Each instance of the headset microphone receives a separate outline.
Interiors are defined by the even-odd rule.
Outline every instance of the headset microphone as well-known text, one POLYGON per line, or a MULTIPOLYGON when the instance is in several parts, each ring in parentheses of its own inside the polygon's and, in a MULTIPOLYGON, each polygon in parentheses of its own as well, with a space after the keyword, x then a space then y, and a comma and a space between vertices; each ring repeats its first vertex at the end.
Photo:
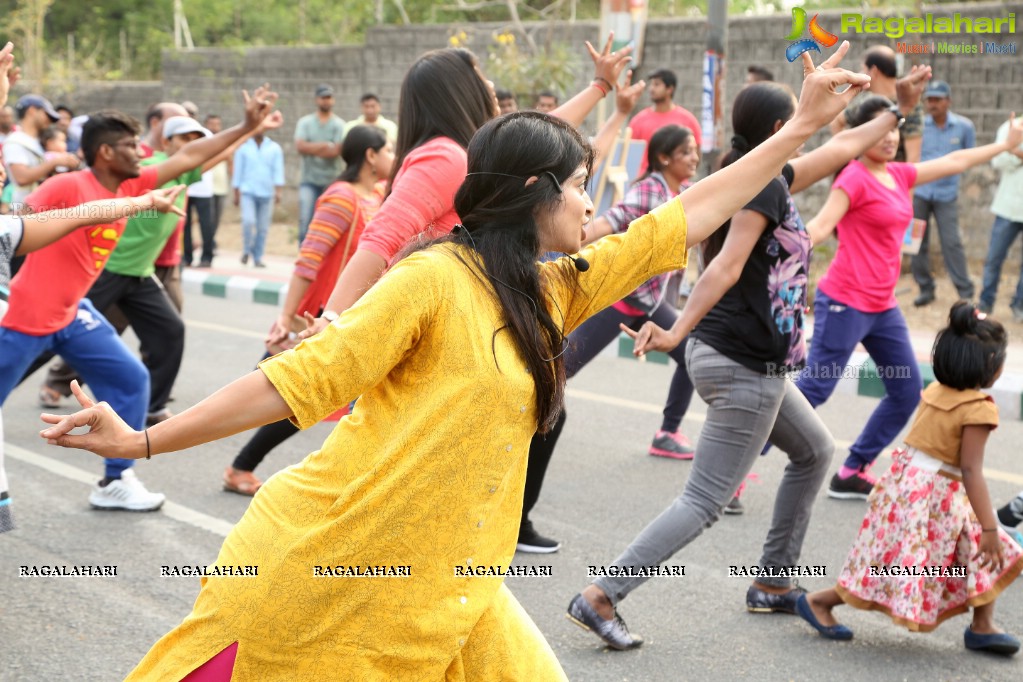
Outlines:
POLYGON ((580 272, 585 272, 589 269, 590 265, 587 260, 581 257, 575 257, 568 255, 567 257, 573 262, 576 268, 580 272))

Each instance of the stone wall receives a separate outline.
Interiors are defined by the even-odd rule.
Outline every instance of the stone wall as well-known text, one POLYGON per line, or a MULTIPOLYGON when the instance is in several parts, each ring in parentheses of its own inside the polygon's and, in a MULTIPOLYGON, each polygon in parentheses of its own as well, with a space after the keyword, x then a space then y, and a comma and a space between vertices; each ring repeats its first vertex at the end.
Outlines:
MULTIPOLYGON (((507 24, 478 24, 375 27, 368 32, 364 46, 230 48, 201 48, 186 52, 164 51, 162 87, 151 84, 102 84, 91 89, 84 86, 68 96, 78 110, 116 105, 138 116, 149 103, 162 99, 195 101, 204 113, 216 111, 230 124, 241 111, 241 90, 268 80, 281 95, 280 106, 288 123, 272 136, 285 147, 289 185, 297 185, 298 163, 292 140, 295 122, 314 108, 313 89, 323 81, 336 88, 337 113, 347 119, 357 115, 360 94, 373 91, 381 98, 384 115, 395 117, 400 84, 407 67, 424 51, 446 46, 449 35, 465 30, 468 46, 484 59, 494 31, 508 29, 507 24)), ((938 77, 952 84, 954 110, 971 118, 977 126, 978 145, 992 141, 997 128, 1011 109, 1023 113, 1023 64, 1018 55, 907 55, 907 64, 930 63, 938 77)), ((727 66, 726 108, 742 86, 747 66, 760 63, 773 70, 777 78, 798 89, 802 69, 784 60, 785 36, 791 28, 788 14, 766 17, 732 17, 729 22, 727 66)), ((648 25, 641 75, 661 66, 674 69, 681 80, 677 101, 700 117, 702 64, 707 28, 704 18, 655 20, 648 25)), ((986 166, 965 173, 961 195, 961 221, 971 259, 983 259, 992 219, 988 209, 997 177, 993 170, 986 166)), ((592 75, 582 42, 596 39, 599 28, 596 22, 578 22, 571 25, 528 24, 538 43, 555 37, 579 48, 580 67, 572 94, 587 85, 592 75)), ((936 15, 1003 16, 1014 11, 1023 24, 1023 2, 927 6, 936 15)), ((842 35, 853 43, 846 66, 856 69, 859 55, 870 44, 896 42, 880 36, 851 35, 842 35)), ((828 190, 824 181, 801 195, 798 201, 805 216, 814 214, 828 190)), ((841 11, 821 11, 821 25, 838 33, 841 11)), ((282 213, 294 213, 294 193, 287 194, 282 213)), ((810 141, 811 148, 825 139, 823 132, 810 141)), ((1012 41, 1016 36, 998 36, 1001 41, 1012 41)), ((595 117, 585 126, 593 133, 595 117)))

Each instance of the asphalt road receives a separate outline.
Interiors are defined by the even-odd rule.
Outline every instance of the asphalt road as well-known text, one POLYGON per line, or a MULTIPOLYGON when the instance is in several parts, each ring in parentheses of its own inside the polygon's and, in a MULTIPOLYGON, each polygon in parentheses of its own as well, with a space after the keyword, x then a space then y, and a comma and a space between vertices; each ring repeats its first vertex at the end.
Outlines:
MULTIPOLYGON (((612 652, 564 618, 566 604, 587 582, 587 567, 611 562, 641 528, 681 492, 691 464, 646 456, 646 447, 657 426, 670 374, 664 366, 602 356, 570 383, 570 417, 533 518, 538 529, 563 541, 563 550, 550 556, 518 555, 519 562, 551 567, 549 577, 508 578, 508 584, 549 640, 571 679, 584 681, 765 680, 1019 680, 1021 662, 966 652, 961 639, 969 617, 955 618, 930 635, 915 635, 891 625, 884 616, 847 609, 840 614, 857 635, 849 644, 823 641, 795 616, 747 614, 743 601, 749 579, 728 577, 728 566, 755 564, 767 528, 775 490, 785 462, 777 452, 760 460, 744 498, 745 516, 726 517, 672 559, 685 567, 685 577, 654 578, 623 602, 620 612, 647 643, 636 652, 612 652)), ((138 464, 139 477, 152 489, 167 493, 169 502, 160 513, 140 514, 91 511, 87 505, 88 484, 101 475, 101 462, 92 454, 48 448, 38 437, 37 376, 12 394, 4 406, 7 460, 18 529, 0 538, 0 680, 121 680, 154 642, 188 613, 199 588, 197 578, 160 577, 160 565, 211 564, 228 529, 243 513, 249 499, 220 491, 220 474, 246 440, 244 435, 138 464), (19 565, 117 565, 117 577, 18 578, 19 565)), ((185 360, 172 407, 181 410, 251 368, 261 355, 261 338, 275 315, 271 307, 193 296, 185 302, 189 329, 185 360)), ((862 520, 864 503, 828 500, 822 493, 816 503, 801 562, 825 566, 829 577, 803 580, 812 589, 831 585, 862 520)), ((992 498, 999 504, 1023 488, 1019 455, 1023 424, 1006 420, 990 440, 986 461, 992 498)), ((839 443, 837 464, 877 401, 838 395, 820 411, 839 443)), ((322 423, 288 442, 256 471, 264 478, 316 448, 329 432, 322 423)), ((1007 631, 1023 634, 1023 598, 1015 585, 999 601, 997 616, 1007 631)), ((697 397, 684 425, 690 436, 697 437, 705 407, 697 397)))

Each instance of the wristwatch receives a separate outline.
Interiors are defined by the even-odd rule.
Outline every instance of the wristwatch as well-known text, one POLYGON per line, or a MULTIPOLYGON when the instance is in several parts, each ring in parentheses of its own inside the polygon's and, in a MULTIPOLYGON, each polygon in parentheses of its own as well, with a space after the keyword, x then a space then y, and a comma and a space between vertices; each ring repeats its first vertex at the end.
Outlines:
POLYGON ((331 323, 335 322, 339 317, 339 313, 332 311, 328 310, 324 310, 321 317, 331 323))
POLYGON ((888 110, 889 111, 896 116, 897 123, 896 127, 901 128, 905 122, 905 116, 901 112, 897 104, 893 104, 888 110))

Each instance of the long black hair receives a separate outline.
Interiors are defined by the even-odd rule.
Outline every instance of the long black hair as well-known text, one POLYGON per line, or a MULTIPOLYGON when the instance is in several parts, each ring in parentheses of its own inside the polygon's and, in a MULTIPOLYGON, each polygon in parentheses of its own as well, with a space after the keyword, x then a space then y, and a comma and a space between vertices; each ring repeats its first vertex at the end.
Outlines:
POLYGON ((1005 361, 1008 340, 1006 332, 1002 324, 980 312, 971 304, 965 301, 959 301, 951 308, 948 326, 938 333, 932 350, 935 378, 943 385, 959 390, 983 388, 991 385, 1005 361))
POLYGON ((478 72, 478 60, 471 51, 461 48, 444 48, 425 53, 410 67, 403 80, 400 92, 398 133, 389 187, 393 187, 394 179, 406 157, 412 150, 437 137, 448 137, 465 149, 474 133, 497 113, 495 98, 478 72))
POLYGON ((366 159, 366 151, 370 149, 380 151, 387 143, 386 135, 381 129, 371 125, 356 125, 346 134, 342 144, 341 157, 346 162, 346 169, 339 175, 338 180, 352 183, 356 182, 366 159))
MULTIPOLYGON (((671 124, 658 129, 650 139, 647 150, 647 170, 636 182, 640 181, 648 177, 654 172, 662 172, 664 166, 660 159, 660 155, 671 156, 675 150, 685 145, 693 135, 692 131, 682 126, 671 124)), ((674 192, 679 188, 672 188, 674 192)))
MULTIPOLYGON (((538 431, 545 434, 556 422, 564 401, 565 370, 562 352, 566 343, 563 318, 556 322, 548 308, 546 290, 536 263, 541 254, 540 222, 563 202, 562 185, 581 165, 590 173, 594 157, 593 150, 574 128, 560 119, 533 111, 510 113, 484 124, 468 145, 468 174, 455 196, 454 207, 463 222, 451 234, 417 248, 441 242, 454 243, 470 249, 474 257, 461 259, 476 275, 487 282, 500 302, 505 323, 496 333, 509 332, 535 381, 538 431), (525 181, 534 176, 538 179, 527 186, 525 181)), ((579 276, 573 269, 571 277, 579 276)))
MULTIPOLYGON (((739 93, 733 103, 732 118, 733 137, 731 147, 721 158, 718 169, 726 167, 772 136, 777 122, 785 123, 793 116, 795 109, 795 95, 787 85, 771 81, 760 81, 745 86, 739 93)), ((712 234, 702 243, 704 263, 708 264, 722 250, 730 225, 730 220, 712 234)))

